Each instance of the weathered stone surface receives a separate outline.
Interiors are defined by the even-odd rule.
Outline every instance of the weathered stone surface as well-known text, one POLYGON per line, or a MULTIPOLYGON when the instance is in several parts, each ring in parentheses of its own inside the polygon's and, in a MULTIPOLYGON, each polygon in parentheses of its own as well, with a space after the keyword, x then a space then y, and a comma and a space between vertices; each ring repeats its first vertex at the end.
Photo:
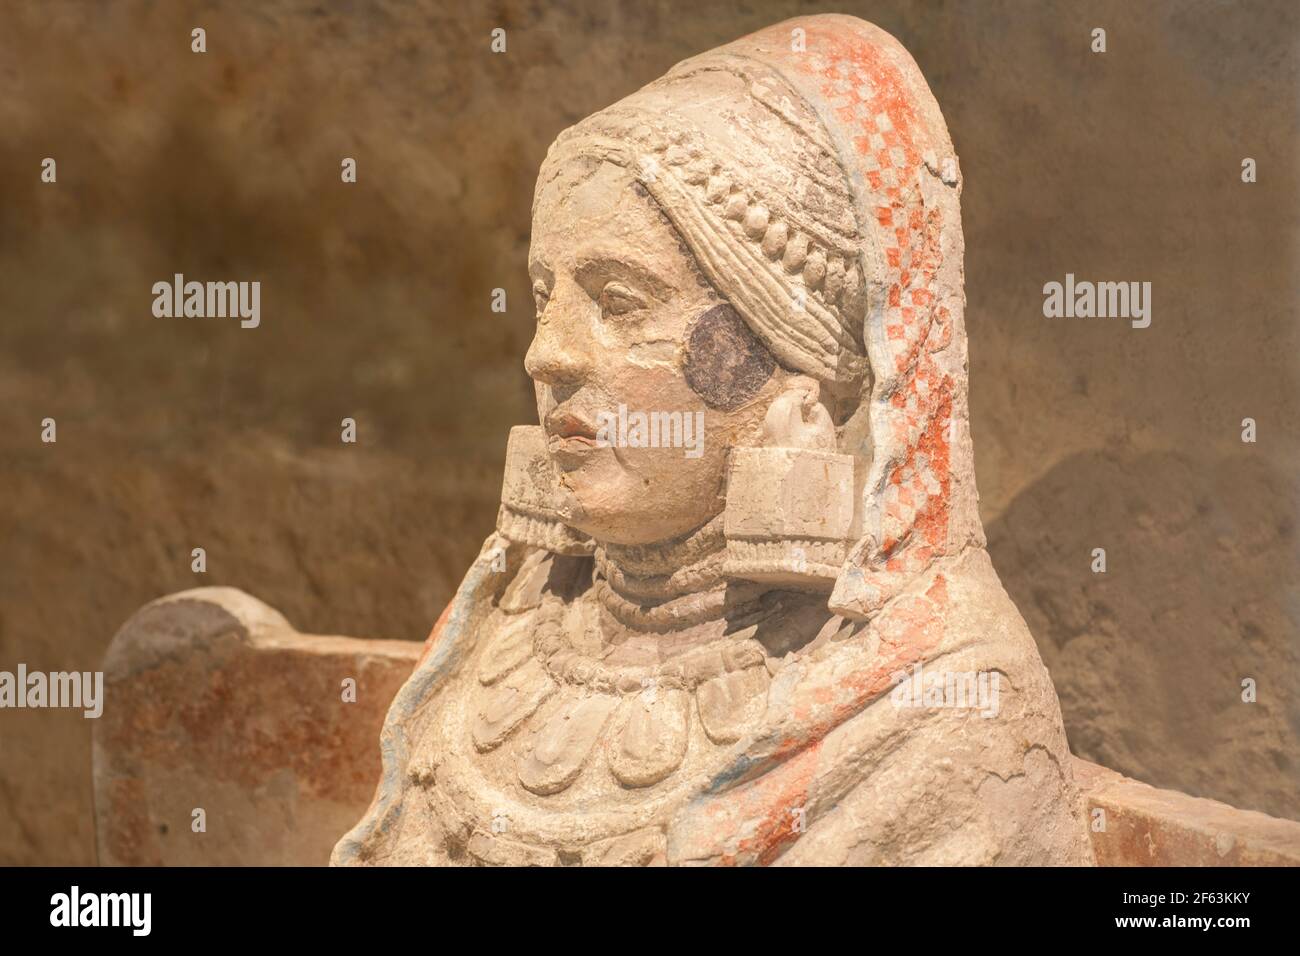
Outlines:
POLYGON ((769 677, 765 667, 753 667, 719 676, 702 684, 697 694, 698 710, 701 723, 709 738, 716 743, 733 743, 740 739, 746 727, 750 726, 766 708, 769 677))
POLYGON ((475 747, 482 751, 488 751, 496 748, 554 692, 555 685, 539 664, 531 659, 531 648, 528 662, 498 686, 481 693, 481 705, 474 725, 473 738, 475 747))
POLYGON ((369 802, 378 768, 378 731, 386 708, 420 653, 416 643, 300 635, 276 612, 242 592, 225 588, 203 588, 179 593, 145 606, 122 627, 110 646, 105 665, 105 709, 94 730, 94 780, 99 863, 106 865, 323 865, 337 834, 369 802), (356 703, 343 701, 343 680, 355 680, 356 703), (194 832, 194 809, 204 810, 206 832, 194 832))
POLYGON ((1216 801, 1191 797, 1179 792, 1154 788, 1108 769, 1076 758, 1073 766, 1088 807, 1093 846, 1100 866, 1300 866, 1300 823, 1234 807, 1216 801), (1104 816, 1095 816, 1099 808, 1104 816))
MULTIPOLYGON (((189 808, 158 790, 182 779, 188 792, 221 795, 229 802, 210 805, 221 819, 254 829, 260 839, 244 841, 222 862, 258 865, 321 863, 338 834, 329 830, 343 812, 323 787, 264 786, 253 798, 231 789, 232 775, 247 773, 267 779, 291 775, 293 755, 268 744, 261 767, 231 766, 230 750, 202 743, 196 748, 178 727, 176 745, 163 752, 133 746, 143 727, 153 739, 170 720, 148 696, 131 695, 117 707, 119 726, 133 728, 124 738, 102 737, 95 751, 95 776, 101 811, 97 816, 101 860, 106 863, 178 865, 219 861, 204 853, 219 841, 210 814, 208 835, 189 833, 189 808)), ((1300 865, 1300 824, 1149 786, 1075 757, 1073 767, 1091 823, 1094 808, 1105 810, 1105 829, 1092 829, 1091 841, 1099 866, 1300 865)), ((213 654, 211 640, 239 634, 241 625, 230 623, 228 597, 249 608, 248 597, 206 588, 189 596, 154 622, 168 621, 157 640, 167 648, 168 670, 156 676, 153 693, 173 693, 176 681, 201 673, 211 687, 231 688, 240 680, 240 698, 263 703, 283 694, 285 686, 331 685, 340 662, 367 660, 370 673, 382 673, 392 687, 413 665, 412 647, 396 642, 286 635, 272 611, 262 608, 271 630, 233 654, 213 654), (282 637, 264 644, 273 632, 282 637)), ((663 832, 647 830, 593 845, 583 861, 591 865, 651 865, 665 862, 663 832)), ((314 763, 326 768, 378 767, 373 737, 359 731, 325 736, 313 752, 314 763)), ((468 852, 485 862, 552 866, 556 860, 488 831, 472 835, 468 852)), ((261 707, 258 728, 265 741, 291 740, 300 731, 301 715, 294 707, 261 707)), ((389 703, 366 692, 354 704, 357 724, 377 727, 389 703)), ((150 654, 126 653, 114 687, 133 687, 130 666, 147 666, 150 654)), ((349 786, 351 804, 360 809, 370 797, 372 780, 349 786)))
POLYGON ((527 867, 542 867, 558 865, 555 851, 521 844, 506 837, 479 831, 473 834, 467 846, 467 852, 480 864, 492 866, 527 867))
POLYGON ((533 640, 529 618, 521 615, 504 623, 491 648, 484 656, 479 668, 478 677, 480 682, 486 685, 492 684, 521 665, 532 656, 533 640))
POLYGON ((561 702, 551 714, 545 715, 539 729, 528 743, 528 755, 519 763, 518 780, 527 790, 540 795, 551 795, 564 790, 575 780, 589 758, 604 726, 615 707, 614 700, 606 696, 572 697, 561 702))
POLYGON ((610 769, 622 784, 629 787, 650 786, 664 779, 680 766, 687 750, 691 699, 685 692, 678 690, 665 690, 651 696, 644 694, 624 699, 615 718, 616 728, 610 739, 608 758, 610 769))

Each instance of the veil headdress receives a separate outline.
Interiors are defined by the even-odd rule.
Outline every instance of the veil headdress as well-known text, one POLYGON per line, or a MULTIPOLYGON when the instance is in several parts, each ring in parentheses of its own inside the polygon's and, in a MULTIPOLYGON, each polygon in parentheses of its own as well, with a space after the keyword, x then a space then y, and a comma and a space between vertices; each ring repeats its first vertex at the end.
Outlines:
MULTIPOLYGON (((705 274, 783 366, 816 379, 836 429, 836 455, 791 451, 783 459, 751 462, 754 476, 777 474, 777 485, 825 485, 807 501, 830 501, 832 515, 786 514, 787 528, 746 535, 741 522, 728 522, 728 574, 762 578, 786 572, 831 589, 830 609, 854 618, 869 618, 936 558, 982 542, 968 426, 959 175, 951 142, 936 102, 913 59, 892 36, 853 17, 822 16, 788 21, 681 63, 655 82, 560 134, 543 164, 537 194, 576 157, 611 162, 629 169, 665 213, 705 274)), ((536 494, 512 495, 508 476, 500 530, 507 537, 570 552, 588 547, 581 536, 550 521, 536 494)), ((746 455, 735 449, 728 487, 728 503, 746 493, 746 455)))

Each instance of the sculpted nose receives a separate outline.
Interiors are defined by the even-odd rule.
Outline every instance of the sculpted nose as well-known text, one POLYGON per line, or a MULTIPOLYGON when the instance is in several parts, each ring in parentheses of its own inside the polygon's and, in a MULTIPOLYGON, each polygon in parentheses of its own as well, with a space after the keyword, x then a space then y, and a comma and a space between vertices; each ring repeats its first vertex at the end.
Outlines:
POLYGON ((524 361, 526 372, 535 380, 559 389, 572 389, 583 383, 592 370, 591 343, 591 331, 582 327, 579 309, 567 308, 563 301, 552 300, 539 318, 535 334, 524 361))

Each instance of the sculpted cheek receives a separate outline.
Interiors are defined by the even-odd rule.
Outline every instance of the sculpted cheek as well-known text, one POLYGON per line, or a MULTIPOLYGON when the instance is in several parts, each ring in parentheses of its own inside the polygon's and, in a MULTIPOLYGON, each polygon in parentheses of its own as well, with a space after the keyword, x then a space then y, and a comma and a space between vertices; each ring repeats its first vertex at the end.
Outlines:
POLYGON ((732 306, 724 303, 710 308, 697 319, 688 336, 686 362, 684 371, 687 382, 709 407, 725 411, 739 408, 755 396, 772 375, 776 364, 772 355, 744 322, 732 306))
POLYGON ((631 364, 647 368, 661 368, 670 370, 674 368, 677 355, 677 343, 670 340, 660 340, 658 341, 637 343, 630 347, 628 353, 628 359, 631 364))

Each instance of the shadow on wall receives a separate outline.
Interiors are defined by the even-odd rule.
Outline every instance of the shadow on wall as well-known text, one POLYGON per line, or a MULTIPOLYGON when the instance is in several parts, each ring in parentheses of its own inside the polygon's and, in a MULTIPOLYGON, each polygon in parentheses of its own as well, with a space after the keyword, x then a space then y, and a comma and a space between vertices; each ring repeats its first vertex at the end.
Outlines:
POLYGON ((1141 780, 1279 816, 1300 819, 1296 756, 1300 751, 1300 703, 1293 692, 1300 682, 1295 636, 1300 630, 1300 554, 1294 519, 1279 513, 1278 503, 1289 499, 1294 478, 1249 455, 1199 461, 1173 453, 1126 454, 1089 451, 1063 460, 1014 499, 1001 518, 987 525, 989 549, 1006 588, 1028 622, 1058 691, 1071 748, 1076 754, 1141 780), (1105 548, 1105 573, 1093 573, 1093 550, 1105 548), (1244 702, 1243 680, 1254 681, 1257 700, 1244 702))

